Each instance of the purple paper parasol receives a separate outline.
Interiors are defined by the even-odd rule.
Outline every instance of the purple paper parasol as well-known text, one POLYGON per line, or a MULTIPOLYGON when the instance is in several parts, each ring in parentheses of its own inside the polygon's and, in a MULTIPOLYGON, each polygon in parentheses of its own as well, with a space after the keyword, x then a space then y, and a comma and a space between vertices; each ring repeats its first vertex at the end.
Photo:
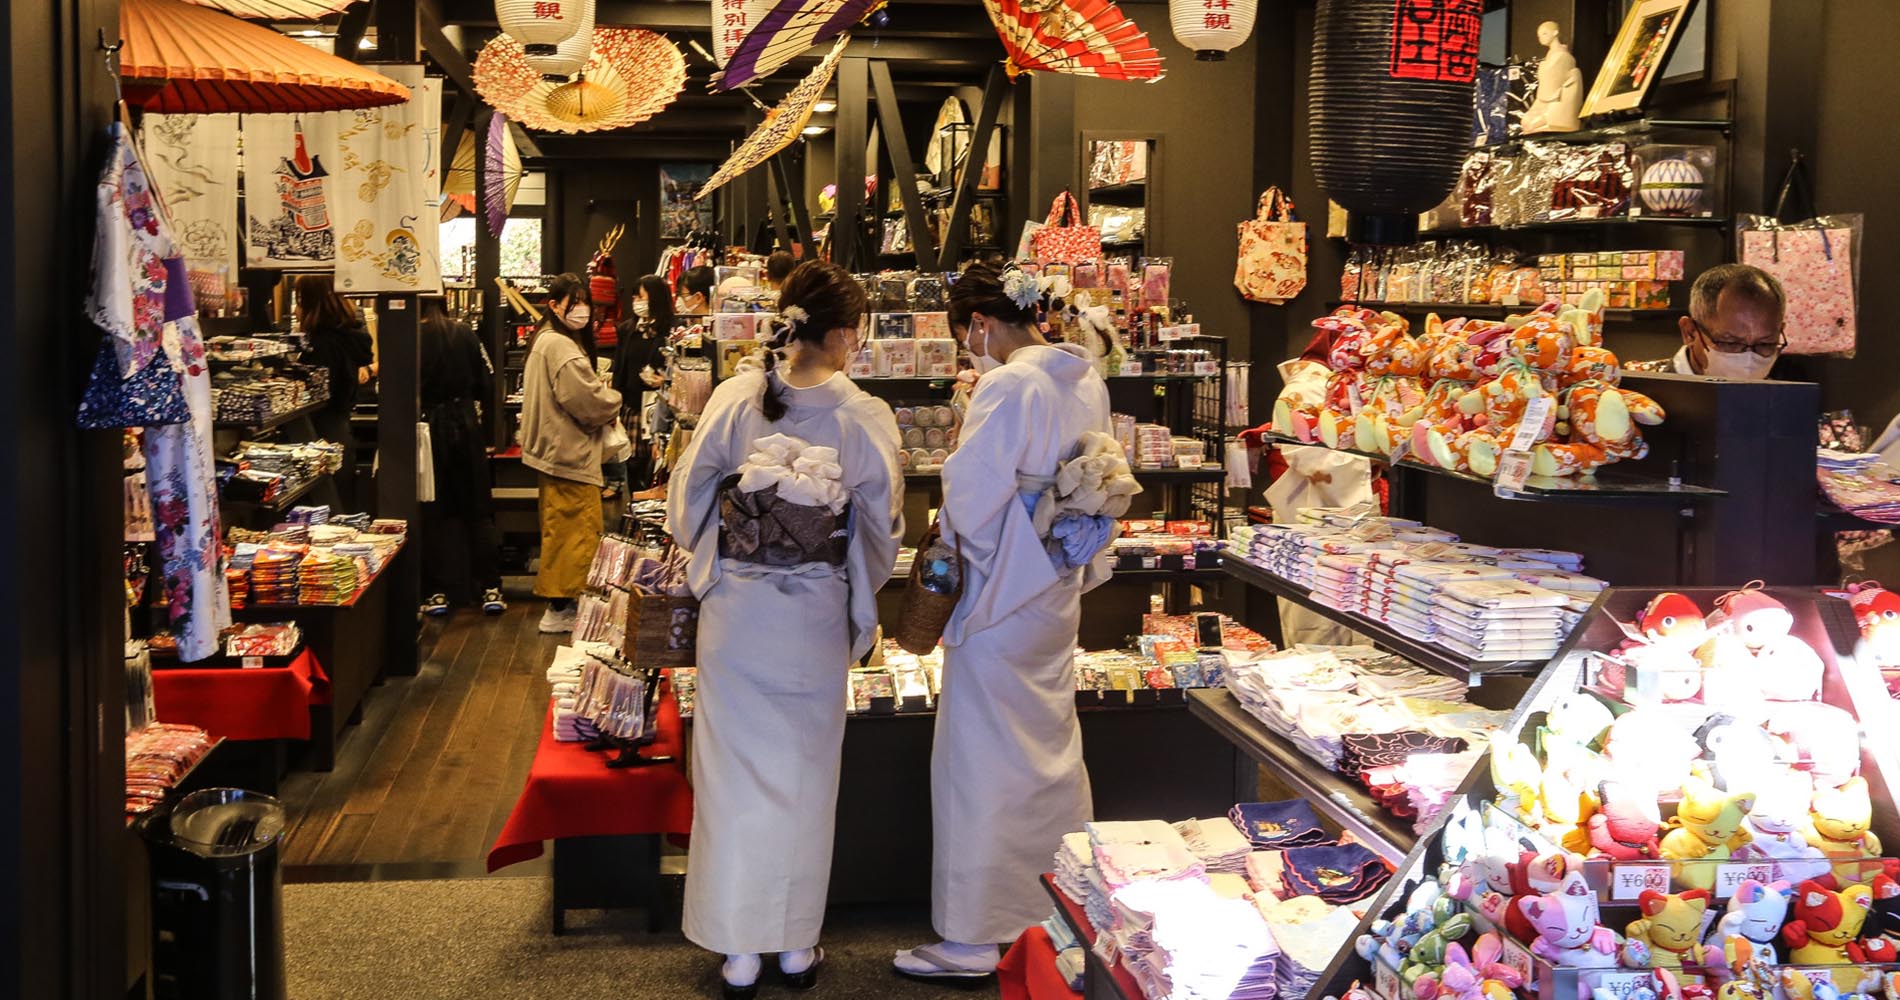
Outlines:
POLYGON ((885 6, 886 0, 778 0, 750 30, 732 53, 723 70, 713 76, 713 89, 727 91, 749 85, 767 76, 814 46, 830 41, 885 6))
POLYGON ((484 208, 489 230, 498 240, 501 236, 522 177, 522 164, 505 116, 497 111, 491 116, 486 137, 484 168, 485 179, 484 208))

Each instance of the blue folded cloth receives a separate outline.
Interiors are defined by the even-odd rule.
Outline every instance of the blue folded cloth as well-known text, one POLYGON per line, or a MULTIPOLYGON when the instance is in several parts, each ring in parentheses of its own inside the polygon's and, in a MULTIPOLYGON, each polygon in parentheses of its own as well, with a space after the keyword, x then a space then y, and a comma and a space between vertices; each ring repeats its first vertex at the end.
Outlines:
POLYGON ((1230 809, 1229 818, 1257 848, 1273 850, 1330 844, 1335 841, 1324 829, 1311 805, 1302 799, 1287 801, 1237 804, 1230 809))
POLYGON ((1116 530, 1116 520, 1103 515, 1089 515, 1069 514, 1052 523, 1048 550, 1057 567, 1063 569, 1086 565, 1110 542, 1116 530))
POLYGON ((1391 872, 1376 854, 1362 844, 1349 844, 1295 848, 1284 852, 1284 878, 1287 889, 1298 895, 1314 895, 1334 904, 1354 902, 1372 895, 1390 879, 1391 872))

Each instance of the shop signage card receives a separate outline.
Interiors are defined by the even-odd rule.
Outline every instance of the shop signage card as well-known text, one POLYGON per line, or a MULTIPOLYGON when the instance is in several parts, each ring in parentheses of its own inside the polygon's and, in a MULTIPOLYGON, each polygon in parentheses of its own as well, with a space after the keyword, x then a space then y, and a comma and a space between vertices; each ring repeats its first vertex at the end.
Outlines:
POLYGON ((1669 864, 1652 864, 1634 863, 1612 865, 1610 886, 1612 901, 1633 901, 1638 899, 1644 891, 1651 890, 1668 893, 1671 885, 1669 864))

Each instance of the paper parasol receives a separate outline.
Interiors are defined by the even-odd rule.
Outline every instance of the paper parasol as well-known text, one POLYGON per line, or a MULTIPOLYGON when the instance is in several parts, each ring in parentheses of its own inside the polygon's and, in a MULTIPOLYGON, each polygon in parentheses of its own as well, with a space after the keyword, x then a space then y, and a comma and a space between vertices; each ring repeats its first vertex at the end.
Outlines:
POLYGON ((816 67, 766 115, 765 120, 695 194, 695 200, 704 199, 720 186, 768 160, 796 140, 811 117, 813 106, 829 84, 848 41, 848 36, 840 36, 822 62, 816 67))
POLYGON ((279 33, 211 9, 177 0, 123 0, 120 9, 120 72, 127 103, 151 113, 291 113, 370 108, 402 103, 411 97, 408 88, 365 67, 322 52, 279 33))
POLYGON ((318 20, 351 6, 360 0, 190 0, 195 4, 216 9, 245 19, 286 20, 318 20))
POLYGON ((522 175, 522 164, 505 116, 498 112, 491 116, 486 137, 484 161, 485 180, 484 205, 490 232, 499 239, 515 199, 522 175))
POLYGON ((662 36, 640 28, 596 28, 586 66, 573 82, 548 81, 528 63, 520 45, 507 35, 498 35, 484 46, 474 66, 474 80, 480 95, 496 109, 528 127, 541 131, 582 132, 621 128, 647 120, 671 104, 685 86, 685 60, 676 47, 662 36))
POLYGON ((749 85, 767 76, 812 47, 837 37, 885 5, 885 0, 778 0, 749 31, 733 51, 724 68, 712 77, 713 90, 726 91, 749 85))
POLYGON ((1039 71, 1122 80, 1159 80, 1164 74, 1162 58, 1143 31, 1111 0, 984 0, 984 5, 1008 53, 1007 69, 1012 78, 1023 71, 1039 71))

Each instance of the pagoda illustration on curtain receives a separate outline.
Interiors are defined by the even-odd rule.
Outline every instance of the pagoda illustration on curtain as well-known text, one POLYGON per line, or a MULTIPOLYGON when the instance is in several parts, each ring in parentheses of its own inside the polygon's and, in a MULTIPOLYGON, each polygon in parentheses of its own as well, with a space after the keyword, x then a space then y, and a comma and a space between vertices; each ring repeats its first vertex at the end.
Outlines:
MULTIPOLYGON (((260 210, 251 211, 249 222, 251 248, 266 259, 251 262, 261 266, 284 266, 332 261, 335 255, 336 241, 327 200, 326 179, 330 176, 320 156, 309 153, 303 121, 299 116, 292 125, 291 150, 288 155, 279 155, 272 173, 279 206, 276 216, 265 218, 260 210)), ((260 118, 253 116, 245 120, 246 132, 255 130, 260 118)), ((247 138, 247 148, 270 149, 270 145, 251 146, 247 138)))

